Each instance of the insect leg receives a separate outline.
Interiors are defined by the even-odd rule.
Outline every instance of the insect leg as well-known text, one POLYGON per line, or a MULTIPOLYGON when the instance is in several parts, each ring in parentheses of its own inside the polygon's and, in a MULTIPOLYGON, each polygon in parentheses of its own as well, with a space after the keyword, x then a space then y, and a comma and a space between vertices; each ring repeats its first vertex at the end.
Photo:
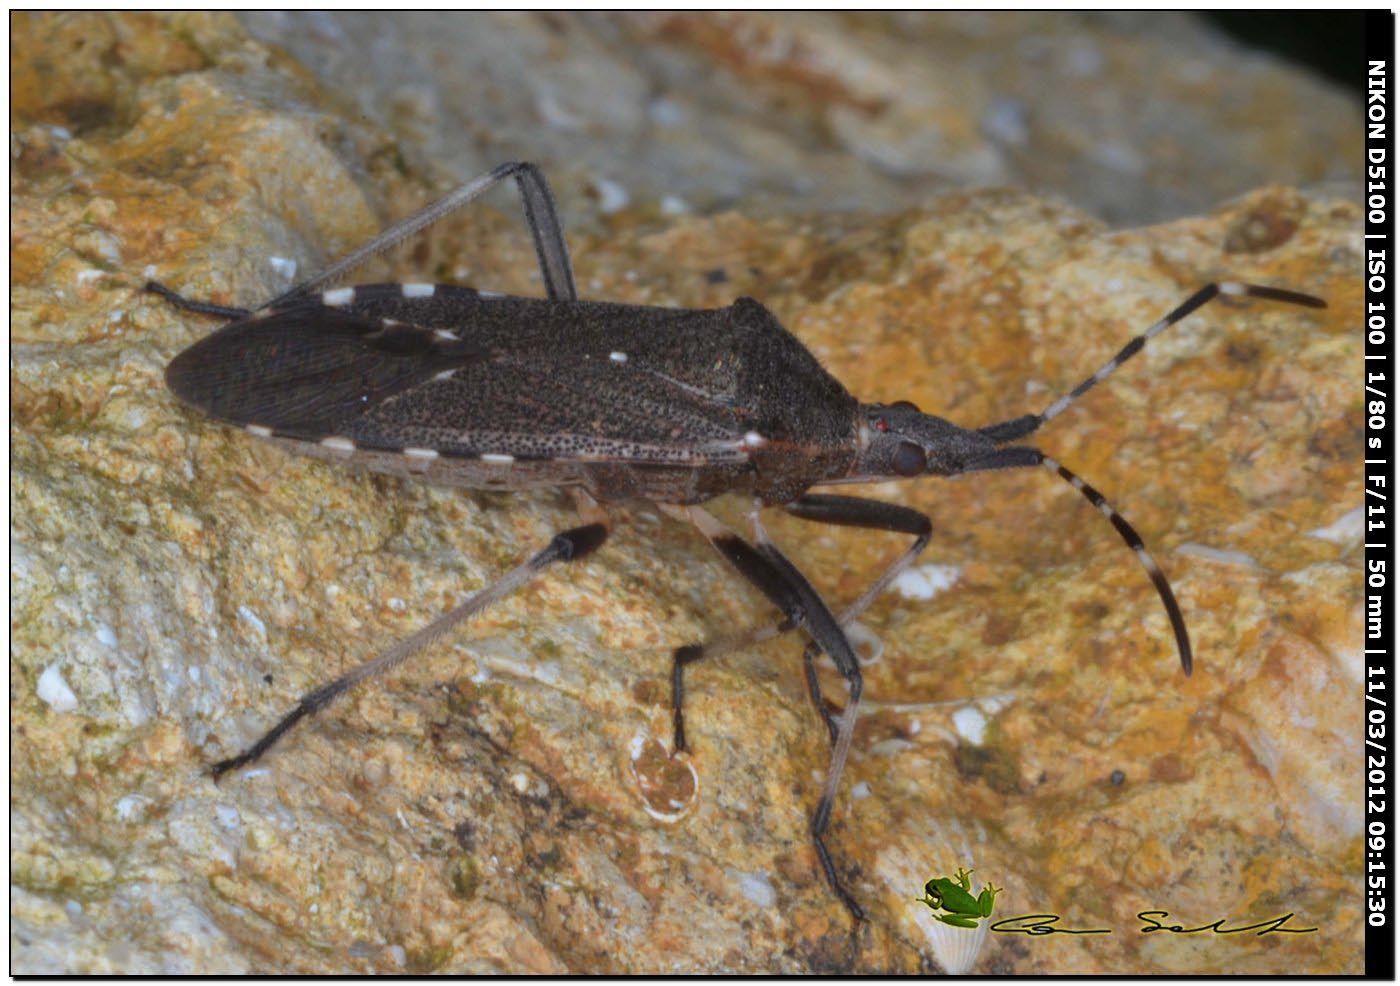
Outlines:
POLYGON ((319 290, 336 281, 355 268, 389 250, 476 199, 501 181, 514 177, 520 192, 526 218, 534 243, 548 297, 552 300, 577 300, 569 255, 551 191, 538 166, 523 162, 509 162, 473 179, 415 213, 391 225, 365 244, 334 263, 320 273, 285 292, 265 307, 275 306, 297 296, 319 290))
MULTIPOLYGON (((811 494, 785 505, 784 509, 800 518, 826 523, 907 534, 915 538, 909 548, 857 599, 840 612, 838 622, 844 627, 858 617, 925 548, 931 536, 931 523, 925 514, 901 506, 849 496, 811 494)), ((673 656, 673 710, 678 723, 683 723, 681 675, 679 666, 757 644, 794 629, 798 625, 789 619, 778 624, 756 628, 740 634, 678 648, 673 656)), ((804 673, 810 695, 835 743, 837 724, 817 682, 814 660, 820 649, 810 642, 803 651, 804 673)), ((677 749, 684 749, 682 729, 677 732, 677 749)))
POLYGON ((863 685, 859 664, 840 624, 808 580, 767 537, 754 513, 753 518, 757 544, 752 546, 700 508, 691 507, 688 512, 698 528, 739 571, 785 613, 788 623, 804 626, 818 646, 829 655, 848 682, 849 698, 833 747, 823 791, 811 821, 810 832, 828 882, 840 900, 857 920, 864 920, 864 912, 843 885, 836 872, 823 838, 829 824, 845 762, 849 753, 863 685))
POLYGON ((253 313, 247 309, 220 305, 190 299, 155 281, 147 281, 143 288, 145 292, 157 294, 179 308, 184 310, 231 320, 244 319, 253 313))
POLYGON ((1218 282, 1204 286, 1138 336, 1134 337, 1110 360, 1066 395, 1060 397, 1039 414, 1030 414, 981 428, 979 432, 999 444, 1025 437, 1065 410, 1076 400, 1142 349, 1148 340, 1221 295, 1246 296, 1314 308, 1326 308, 1324 300, 1306 294, 1272 287, 1232 282, 1218 282))
MULTIPOLYGON (((915 540, 860 596, 840 613, 839 621, 843 627, 858 617, 924 549, 930 540, 932 528, 929 518, 921 512, 894 504, 848 496, 809 494, 783 506, 786 511, 800 518, 836 525, 887 531, 911 535, 915 540)), ((804 672, 810 697, 826 725, 834 744, 838 728, 831 704, 823 697, 813 662, 819 650, 810 642, 803 652, 804 672)))
POLYGON ((809 697, 827 729, 829 734, 829 741, 834 745, 838 732, 837 718, 843 711, 840 707, 826 699, 822 691, 815 667, 815 657, 819 651, 809 642, 803 649, 803 671, 809 697))
POLYGON ((520 587, 551 564, 579 559, 601 546, 607 535, 607 528, 601 524, 588 524, 557 534, 545 548, 489 586, 477 592, 460 605, 396 645, 379 657, 364 663, 346 674, 304 695, 296 707, 243 753, 211 765, 210 772, 216 780, 226 772, 240 768, 257 760, 301 719, 319 711, 344 692, 369 679, 389 671, 457 625, 520 587))

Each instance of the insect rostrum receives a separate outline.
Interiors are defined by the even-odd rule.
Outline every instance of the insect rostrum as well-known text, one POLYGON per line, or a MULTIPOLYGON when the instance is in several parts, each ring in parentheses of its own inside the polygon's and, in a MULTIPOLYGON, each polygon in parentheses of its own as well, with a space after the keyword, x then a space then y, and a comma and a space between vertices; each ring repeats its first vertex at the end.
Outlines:
POLYGON ((371 661, 316 689, 244 752, 212 766, 215 777, 259 759, 292 726, 348 689, 387 670, 554 564, 580 559, 604 544, 609 528, 605 504, 647 499, 692 522, 783 615, 778 625, 740 637, 677 648, 672 658, 674 748, 685 750, 684 669, 707 656, 797 627, 810 638, 802 658, 810 695, 831 736, 832 750, 824 787, 811 821, 811 835, 831 888, 857 919, 865 915, 839 876, 824 842, 863 691, 860 669, 844 629, 923 550, 933 530, 926 515, 900 505, 809 491, 822 485, 1044 466, 1074 486, 1106 517, 1142 562, 1168 613, 1183 668, 1189 674, 1193 661, 1185 622, 1166 577, 1131 526, 1089 484, 1033 446, 1018 444, 1139 351, 1147 340, 1223 294, 1323 308, 1319 298, 1276 288, 1221 281, 1199 289, 1046 410, 973 429, 956 425, 906 403, 860 403, 758 302, 745 297, 713 311, 657 308, 578 300, 565 241, 547 183, 532 164, 502 165, 389 229, 324 272, 253 311, 191 301, 155 283, 147 287, 189 310, 226 319, 228 324, 178 355, 167 368, 166 381, 178 398, 209 415, 300 453, 431 482, 477 488, 568 487, 578 494, 585 523, 559 534, 528 559, 442 617, 371 661), (387 284, 329 287, 355 266, 409 237, 508 177, 518 182, 548 298, 509 297, 447 284, 387 284), (719 522, 699 505, 730 491, 811 521, 907 534, 913 540, 895 563, 838 615, 767 535, 754 510, 751 540, 719 522), (833 662, 849 687, 844 712, 827 706, 813 664, 820 653, 833 662))

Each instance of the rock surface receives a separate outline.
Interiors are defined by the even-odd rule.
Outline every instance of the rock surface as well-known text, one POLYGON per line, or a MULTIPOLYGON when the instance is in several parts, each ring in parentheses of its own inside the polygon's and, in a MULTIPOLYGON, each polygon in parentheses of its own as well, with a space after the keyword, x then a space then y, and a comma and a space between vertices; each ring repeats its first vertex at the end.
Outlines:
POLYGON ((608 211, 629 200, 676 210, 742 203, 768 212, 839 209, 884 212, 918 205, 935 191, 970 185, 1009 184, 1057 194, 1118 226, 1184 216, 1266 183, 1350 182, 1345 193, 1359 195, 1362 121, 1356 103, 1337 88, 1236 43, 1187 15, 1156 13, 670 13, 433 15, 263 12, 241 16, 251 33, 290 52, 348 105, 395 135, 404 154, 420 168, 446 168, 460 181, 504 159, 523 156, 557 162, 555 183, 608 211))
MULTIPOLYGON (((1015 191, 951 193, 894 216, 801 214, 760 220, 739 212, 666 218, 637 205, 571 238, 581 288, 592 298, 701 307, 757 295, 860 397, 909 400, 967 425, 1040 409, 1203 282, 1222 277, 1284 285, 1327 297, 1326 312, 1221 301, 1179 324, 1037 439, 1106 493, 1145 537, 1175 585, 1197 648, 1197 673, 1183 680, 1157 598, 1129 552, 1081 497, 1040 471, 877 486, 868 493, 929 511, 937 531, 918 578, 879 601, 862 622, 880 644, 830 843, 873 920, 856 931, 824 885, 805 831, 826 749, 802 690, 798 643, 789 637, 690 671, 691 758, 669 758, 669 649, 772 616, 695 534, 640 503, 618 511, 618 535, 592 560, 530 586, 389 679, 358 691, 288 737, 261 765, 214 785, 204 767, 253 739, 312 685, 375 654, 531 552, 575 516, 562 494, 472 494, 362 476, 290 456, 183 410, 161 386, 164 363, 212 326, 139 293, 146 269, 195 296, 253 304, 423 200, 429 180, 296 64, 247 38, 228 17, 19 17, 12 140, 11 451, 12 969, 24 973, 929 971, 949 963, 916 896, 925 879, 966 865, 1003 888, 998 915, 1053 911, 1102 937, 989 935, 975 972, 1360 972, 1360 812, 1353 788, 1360 670, 1358 315, 1359 213, 1355 204, 1273 186, 1174 224, 1114 233, 1074 208, 1015 191), (1186 925, 1250 923, 1293 912, 1300 935, 1141 935, 1135 913, 1155 908, 1186 925)), ((527 294, 539 291, 513 206, 503 199, 450 222, 406 259, 406 271, 527 294)), ((851 599, 900 549, 893 539, 772 518, 769 529, 832 600, 851 599)))

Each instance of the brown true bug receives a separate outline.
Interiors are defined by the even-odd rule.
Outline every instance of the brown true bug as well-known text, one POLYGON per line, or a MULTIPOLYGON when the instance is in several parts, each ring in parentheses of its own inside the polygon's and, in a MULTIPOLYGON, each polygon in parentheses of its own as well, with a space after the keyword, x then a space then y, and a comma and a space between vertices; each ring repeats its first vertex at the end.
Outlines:
POLYGON ((1029 436, 1140 350, 1146 341, 1220 295, 1246 296, 1318 308, 1325 302, 1295 291, 1231 282, 1207 284, 1129 343, 1090 377, 1040 412, 968 430, 910 405, 859 403, 759 302, 743 297, 724 309, 688 310, 580 301, 550 190, 535 166, 515 162, 498 167, 387 230, 323 272, 253 311, 191 301, 152 281, 147 288, 185 309, 232 321, 175 357, 165 373, 170 390, 194 408, 300 453, 441 484, 498 489, 569 487, 578 493, 586 524, 560 533, 538 553, 389 651, 309 693, 251 747, 211 767, 214 777, 256 761, 304 716, 317 712, 346 690, 382 673, 555 563, 578 559, 604 544, 610 525, 599 504, 645 498, 690 521, 784 614, 781 624, 744 636, 678 648, 673 655, 672 689, 675 748, 684 751, 683 676, 687 664, 799 626, 811 638, 802 658, 810 696, 831 734, 827 779, 809 828, 829 884, 855 918, 865 916, 836 873, 824 841, 861 700, 862 673, 844 629, 923 550, 931 535, 930 519, 914 509, 865 499, 807 492, 814 486, 1044 465, 1074 486, 1105 515, 1144 565, 1165 606, 1185 673, 1192 669, 1186 624, 1166 578, 1132 528, 1093 487, 1033 446, 1009 444, 1029 436), (348 271, 415 234, 509 177, 519 186, 548 298, 532 299, 435 284, 383 284, 327 289, 348 271), (733 491, 807 520, 908 534, 914 540, 898 560, 838 616, 766 534, 754 509, 752 542, 717 521, 698 504, 733 491), (834 662, 849 687, 844 711, 829 708, 818 686, 813 660, 821 652, 834 662))

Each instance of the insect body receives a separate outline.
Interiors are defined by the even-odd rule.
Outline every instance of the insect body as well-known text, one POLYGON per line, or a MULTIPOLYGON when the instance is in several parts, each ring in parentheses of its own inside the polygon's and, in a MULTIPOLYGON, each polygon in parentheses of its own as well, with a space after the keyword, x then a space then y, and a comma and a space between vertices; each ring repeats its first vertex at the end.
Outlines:
POLYGON ((823 843, 863 693, 860 668, 844 630, 930 540, 931 522, 917 510, 867 499, 808 492, 816 486, 899 477, 940 476, 1041 465, 1072 484, 1105 515, 1143 562, 1167 610, 1185 671, 1192 669, 1186 626, 1166 579, 1131 527, 1092 487, 1034 447, 1017 444, 1141 349, 1146 340, 1223 293, 1321 307, 1314 297, 1274 288, 1226 282, 1204 286, 1046 411, 968 430, 905 403, 871 404, 858 402, 760 303, 747 298, 716 310, 681 310, 578 301, 566 246, 547 184, 533 165, 509 163, 475 179, 256 311, 190 301, 153 282, 146 287, 188 310, 225 318, 228 324, 175 357, 166 373, 174 394, 205 413, 300 452, 376 470, 473 488, 569 487, 578 494, 585 524, 561 533, 532 557, 386 653, 310 693, 249 749, 212 767, 215 777, 259 759, 289 728, 348 689, 385 671, 555 563, 577 559, 602 545, 610 528, 604 504, 645 498, 690 521, 783 613, 782 622, 759 633, 676 649, 671 670, 675 748, 684 751, 684 672, 689 663, 798 626, 811 638, 803 658, 809 693, 831 735, 832 755, 810 832, 830 886, 856 918, 864 912, 845 888, 823 843), (409 284, 327 287, 359 264, 419 231, 508 177, 519 185, 548 298, 507 297, 450 285, 409 284), (913 539, 899 559, 844 611, 834 614, 806 578, 768 538, 754 510, 751 541, 725 526, 698 505, 725 492, 741 492, 807 520, 907 534, 913 539), (849 689, 844 711, 832 711, 819 688, 813 661, 822 652, 837 666, 849 689))
POLYGON ((435 285, 433 296, 409 297, 398 284, 350 288, 329 307, 316 294, 276 305, 261 317, 232 325, 189 348, 171 363, 166 378, 175 394, 217 418, 242 423, 260 435, 319 446, 328 456, 370 455, 367 464, 468 486, 580 485, 600 501, 645 497, 677 504, 697 503, 727 491, 750 491, 770 502, 785 502, 815 482, 848 471, 856 456, 856 402, 760 304, 744 298, 725 309, 696 311, 508 297, 487 298, 468 288, 435 285))

